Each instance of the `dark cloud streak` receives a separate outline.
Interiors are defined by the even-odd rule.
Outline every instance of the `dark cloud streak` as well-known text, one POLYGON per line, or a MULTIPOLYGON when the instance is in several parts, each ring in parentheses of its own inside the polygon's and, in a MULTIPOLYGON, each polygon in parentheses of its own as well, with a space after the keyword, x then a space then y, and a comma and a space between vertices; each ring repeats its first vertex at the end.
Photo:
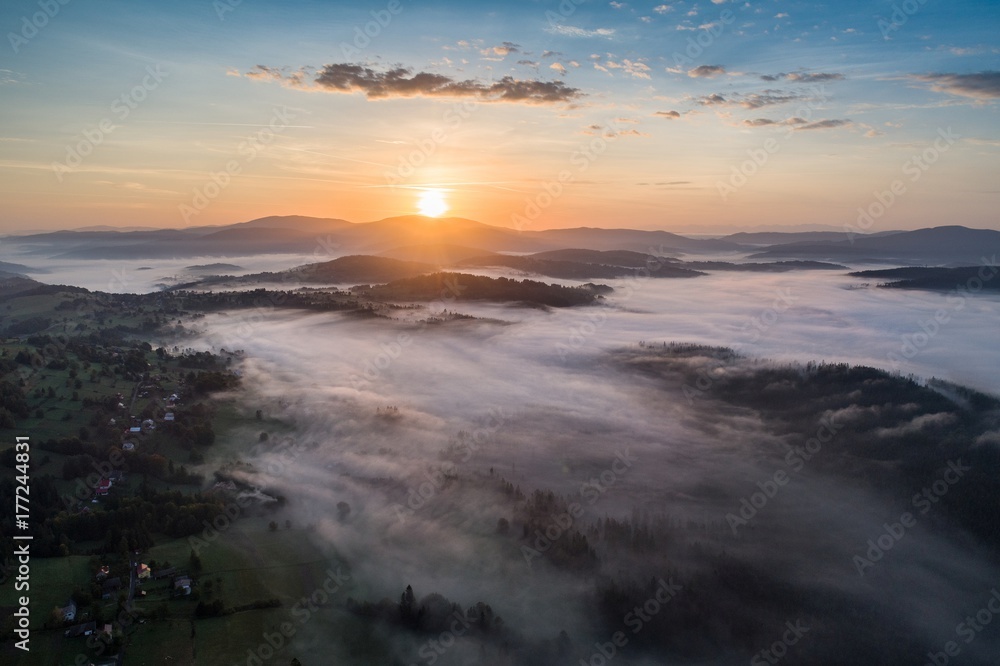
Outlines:
POLYGON ((573 101, 583 95, 578 89, 570 87, 558 80, 544 81, 529 79, 517 79, 507 75, 495 82, 488 83, 470 79, 458 80, 446 75, 428 72, 414 72, 410 68, 396 67, 383 71, 352 63, 326 64, 313 75, 311 68, 304 68, 290 73, 280 69, 259 65, 244 76, 253 79, 279 81, 284 85, 299 89, 348 94, 361 93, 371 100, 396 98, 431 97, 472 98, 482 102, 499 102, 533 104, 553 104, 573 101))

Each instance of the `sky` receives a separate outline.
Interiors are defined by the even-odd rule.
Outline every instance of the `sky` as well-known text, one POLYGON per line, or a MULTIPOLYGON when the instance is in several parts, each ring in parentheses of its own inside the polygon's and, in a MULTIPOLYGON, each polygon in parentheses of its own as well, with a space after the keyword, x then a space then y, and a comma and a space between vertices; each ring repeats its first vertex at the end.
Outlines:
POLYGON ((512 228, 623 227, 710 234, 749 229, 843 228, 868 210, 870 231, 957 224, 998 229, 1000 153, 1000 9, 996 2, 939 0, 806 2, 789 1, 607 2, 592 0, 480 2, 190 0, 85 3, 80 0, 10 0, 0 8, 0 233, 93 226, 176 227, 228 224, 270 215, 298 214, 363 222, 412 213, 457 216, 512 228))

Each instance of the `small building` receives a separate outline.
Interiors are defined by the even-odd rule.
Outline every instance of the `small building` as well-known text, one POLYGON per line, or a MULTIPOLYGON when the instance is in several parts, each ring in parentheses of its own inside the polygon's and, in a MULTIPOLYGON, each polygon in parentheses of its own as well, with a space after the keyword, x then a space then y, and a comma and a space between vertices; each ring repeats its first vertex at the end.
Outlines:
POLYGON ((122 450, 126 452, 131 452, 135 450, 135 443, 131 441, 127 441, 122 444, 122 450))
POLYGON ((174 576, 178 573, 175 567, 162 568, 151 573, 153 579, 157 580, 174 576))
POLYGON ((175 420, 175 414, 172 412, 167 412, 164 416, 164 421, 167 422, 174 422, 175 420))
POLYGON ((141 434, 142 430, 143 429, 139 426, 133 426, 129 428, 129 434, 141 434))
POLYGON ((105 580, 108 576, 110 572, 109 566, 103 564, 96 575, 96 579, 99 581, 105 580))
POLYGON ((173 587, 175 595, 191 595, 192 578, 186 576, 182 576, 175 579, 173 583, 173 587))
POLYGON ((141 430, 146 431, 151 431, 155 429, 155 422, 151 419, 147 419, 141 422, 141 430))
POLYGON ((145 580, 150 578, 151 572, 149 566, 141 562, 137 567, 136 573, 139 580, 145 580))
POLYGON ((77 612, 77 607, 74 601, 70 600, 67 605, 59 609, 59 611, 63 621, 71 621, 75 620, 77 612))
POLYGON ((96 490, 96 494, 99 496, 106 496, 109 492, 112 485, 110 479, 106 478, 102 478, 98 483, 96 490))
POLYGON ((96 630, 96 621, 92 621, 86 623, 75 625, 69 628, 64 632, 64 636, 68 637, 89 636, 96 630))
POLYGON ((102 586, 102 599, 110 599, 122 588, 122 582, 119 576, 105 580, 102 586))

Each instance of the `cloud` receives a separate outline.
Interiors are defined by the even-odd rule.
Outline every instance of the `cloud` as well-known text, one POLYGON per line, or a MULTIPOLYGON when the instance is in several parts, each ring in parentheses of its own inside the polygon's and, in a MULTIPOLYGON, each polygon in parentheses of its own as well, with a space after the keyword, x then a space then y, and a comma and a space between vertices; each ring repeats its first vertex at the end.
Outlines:
POLYGON ((796 130, 817 130, 838 128, 852 125, 852 121, 848 119, 826 119, 797 127, 796 130))
POLYGON ((659 14, 665 14, 673 11, 675 9, 671 6, 666 4, 662 4, 653 8, 653 11, 659 14))
POLYGON ((710 78, 727 73, 725 67, 721 65, 701 65, 688 71, 687 75, 692 78, 710 78))
POLYGON ((957 420, 956 416, 952 413, 948 412, 939 412, 937 413, 925 414, 918 416, 903 424, 890 428, 880 428, 876 430, 876 435, 880 437, 892 437, 909 436, 922 432, 927 429, 941 427, 950 425, 957 420))
POLYGON ((24 75, 8 69, 0 69, 0 85, 16 84, 21 82, 24 75))
POLYGON ((506 41, 499 45, 480 50, 482 55, 496 55, 504 57, 512 53, 519 53, 520 45, 507 41, 506 41))
POLYGON ((674 110, 668 111, 658 111, 653 114, 655 116, 664 118, 669 119, 677 119, 681 117, 681 115, 678 111, 674 110))
POLYGON ((645 79, 650 79, 649 71, 651 67, 640 61, 632 61, 628 59, 624 59, 620 62, 616 62, 611 60, 606 60, 606 67, 610 69, 619 69, 634 78, 645 79))
POLYGON ((590 30, 574 26, 564 25, 552 25, 544 31, 555 34, 572 37, 612 37, 615 33, 615 29, 609 28, 599 28, 590 30))
POLYGON ((419 97, 469 97, 484 102, 499 102, 537 104, 568 102, 581 96, 581 92, 558 81, 519 80, 507 75, 495 82, 487 83, 474 80, 458 80, 446 75, 427 72, 413 73, 410 68, 396 67, 382 72, 363 65, 350 63, 326 64, 313 74, 311 69, 305 68, 292 72, 260 65, 244 75, 249 79, 278 81, 289 87, 335 93, 362 93, 369 99, 381 99, 419 97))
POLYGON ((782 104, 802 99, 802 95, 771 90, 762 93, 736 94, 727 97, 717 93, 695 98, 696 103, 703 106, 741 106, 747 109, 755 109, 767 106, 782 104))
POLYGON ((562 75, 565 75, 567 71, 565 66, 557 62, 552 64, 548 67, 558 72, 562 75))
POLYGON ((911 79, 929 83, 933 91, 983 100, 1000 98, 1000 71, 984 71, 977 73, 967 74, 945 73, 935 73, 920 75, 912 75, 911 79))
POLYGON ((801 83, 813 83, 844 80, 845 76, 839 73, 826 73, 824 72, 810 73, 794 72, 796 73, 780 73, 772 75, 760 75, 761 80, 772 82, 772 81, 785 80, 801 83))
POLYGON ((742 121, 744 126, 752 127, 773 126, 788 126, 803 125, 808 123, 808 121, 800 117, 792 117, 782 120, 776 120, 765 118, 759 118, 746 120, 742 121))

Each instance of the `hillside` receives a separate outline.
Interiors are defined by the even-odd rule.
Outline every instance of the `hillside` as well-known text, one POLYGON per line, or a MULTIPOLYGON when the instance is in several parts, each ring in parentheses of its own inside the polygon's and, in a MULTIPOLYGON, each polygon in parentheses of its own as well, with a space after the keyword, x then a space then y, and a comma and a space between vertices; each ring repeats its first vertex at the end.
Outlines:
POLYGON ((502 302, 514 302, 555 307, 566 307, 594 303, 599 297, 588 287, 567 287, 528 280, 516 280, 505 278, 494 278, 458 273, 437 272, 433 274, 399 280, 360 291, 366 297, 382 301, 439 301, 443 302, 480 300, 502 302))
POLYGON ((817 259, 880 262, 946 264, 980 264, 1000 251, 1000 232, 986 229, 974 229, 952 225, 895 233, 890 235, 856 236, 852 239, 833 242, 796 243, 772 246, 752 256, 760 259, 789 257, 817 259))

